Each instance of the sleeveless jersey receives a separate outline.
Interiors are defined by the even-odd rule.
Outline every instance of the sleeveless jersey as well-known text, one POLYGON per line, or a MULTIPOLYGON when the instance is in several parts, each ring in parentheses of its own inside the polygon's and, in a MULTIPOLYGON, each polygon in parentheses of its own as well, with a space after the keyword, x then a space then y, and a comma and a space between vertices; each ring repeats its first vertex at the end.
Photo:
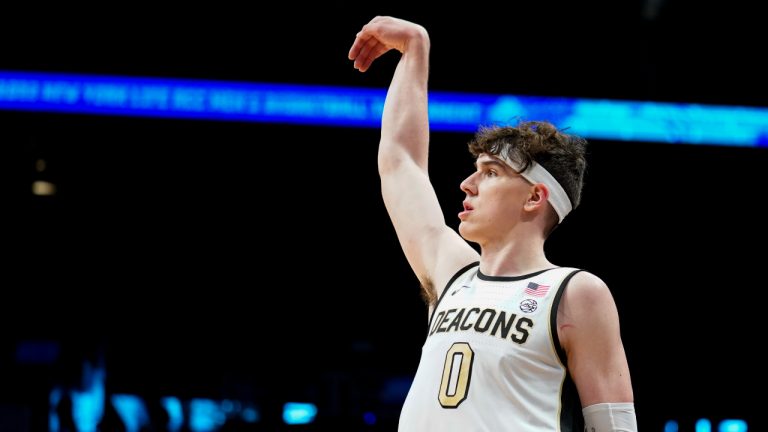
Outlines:
POLYGON ((491 277, 479 272, 478 262, 459 271, 451 280, 442 294, 432 314, 418 369, 402 410, 399 422, 399 432, 450 431, 503 431, 526 432, 558 431, 565 432, 584 430, 581 408, 575 388, 565 368, 565 354, 559 344, 556 328, 557 308, 564 289, 571 277, 580 270, 569 268, 554 268, 518 277, 491 277))

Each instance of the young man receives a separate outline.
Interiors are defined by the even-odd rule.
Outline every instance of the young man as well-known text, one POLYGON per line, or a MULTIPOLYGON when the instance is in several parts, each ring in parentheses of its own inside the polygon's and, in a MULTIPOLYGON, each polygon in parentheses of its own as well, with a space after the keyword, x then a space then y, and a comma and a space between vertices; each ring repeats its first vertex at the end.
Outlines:
POLYGON ((637 431, 629 369, 620 336, 618 313, 608 287, 596 276, 576 269, 559 267, 549 262, 544 253, 544 242, 550 232, 579 202, 585 164, 583 139, 561 133, 547 122, 526 122, 514 127, 482 128, 469 148, 476 157, 476 171, 460 184, 466 195, 458 234, 445 225, 443 215, 428 177, 427 160, 429 139, 427 89, 430 40, 423 26, 391 17, 376 17, 358 33, 348 55, 357 69, 364 73, 375 59, 392 49, 401 53, 385 102, 378 160, 384 201, 407 259, 424 288, 429 305, 429 328, 419 367, 400 416, 399 431, 580 431, 586 421, 587 431, 637 431), (476 242, 480 247, 480 256, 465 241, 476 242))

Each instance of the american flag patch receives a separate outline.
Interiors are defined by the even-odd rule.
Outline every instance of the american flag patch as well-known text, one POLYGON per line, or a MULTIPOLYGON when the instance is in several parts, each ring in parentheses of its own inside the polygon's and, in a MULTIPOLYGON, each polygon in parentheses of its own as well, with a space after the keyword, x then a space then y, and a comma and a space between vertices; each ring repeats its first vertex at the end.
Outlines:
POLYGON ((546 295, 550 287, 546 285, 540 285, 534 282, 530 282, 524 290, 525 294, 537 297, 542 297, 546 295))

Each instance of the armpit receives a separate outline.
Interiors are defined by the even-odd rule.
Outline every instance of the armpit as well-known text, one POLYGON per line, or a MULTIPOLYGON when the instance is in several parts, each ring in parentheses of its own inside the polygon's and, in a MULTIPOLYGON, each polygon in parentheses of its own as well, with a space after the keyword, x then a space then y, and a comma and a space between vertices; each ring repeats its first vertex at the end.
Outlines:
POLYGON ((434 285, 431 280, 427 280, 427 281, 421 284, 421 296, 425 303, 429 306, 435 306, 437 299, 437 294, 434 285))

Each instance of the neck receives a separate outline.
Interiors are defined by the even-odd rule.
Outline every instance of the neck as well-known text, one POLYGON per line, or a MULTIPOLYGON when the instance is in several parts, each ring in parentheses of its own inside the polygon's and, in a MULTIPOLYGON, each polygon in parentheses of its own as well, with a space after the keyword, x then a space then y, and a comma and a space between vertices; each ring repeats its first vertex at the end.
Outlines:
POLYGON ((533 235, 530 230, 526 232, 512 232, 509 237, 498 241, 481 244, 481 254, 480 271, 484 274, 490 276, 518 276, 553 267, 546 257, 544 251, 544 238, 539 235, 533 235))

